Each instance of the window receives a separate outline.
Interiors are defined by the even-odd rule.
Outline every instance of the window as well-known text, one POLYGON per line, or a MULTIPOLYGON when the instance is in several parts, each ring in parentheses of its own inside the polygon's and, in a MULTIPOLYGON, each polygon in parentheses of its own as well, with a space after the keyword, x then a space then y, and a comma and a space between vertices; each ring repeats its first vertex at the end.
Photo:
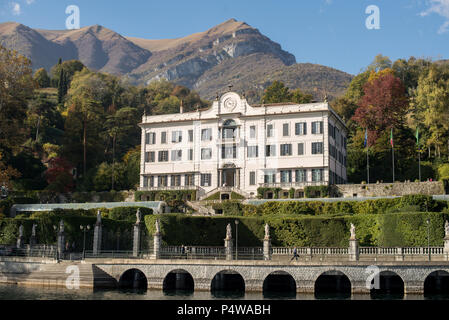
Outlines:
POLYGON ((264 183, 268 184, 275 183, 276 183, 276 173, 274 172, 266 172, 264 175, 264 183))
POLYGON ((211 181, 212 175, 210 174, 201 174, 201 186, 208 187, 212 186, 211 185, 211 181))
POLYGON ((282 144, 281 147, 281 156, 291 156, 292 154, 292 145, 290 144, 282 144))
POLYGON ((258 156, 258 146, 248 146, 247 153, 248 158, 257 158, 258 156))
POLYGON ((302 169, 299 169, 295 171, 295 182, 305 182, 307 181, 306 170, 302 169))
POLYGON ((161 162, 167 162, 168 160, 168 151, 159 151, 158 156, 158 161, 161 162))
POLYGON ((202 149, 201 150, 201 160, 207 160, 212 158, 212 149, 210 148, 204 148, 202 149))
POLYGON ((252 171, 250 173, 250 183, 249 183, 251 186, 256 185, 256 172, 252 171))
POLYGON ((145 176, 143 178, 143 187, 148 187, 148 178, 149 177, 145 176))
POLYGON ((222 138, 225 139, 232 139, 236 138, 236 129, 234 128, 223 128, 222 131, 222 138))
POLYGON ((161 132, 161 144, 166 144, 167 142, 167 132, 163 131, 165 132, 161 132))
POLYGON ((304 155, 304 143, 298 143, 298 155, 304 155))
POLYGON ((194 174, 186 174, 185 177, 185 186, 194 186, 194 174))
POLYGON ((322 169, 312 169, 312 181, 315 182, 319 182, 323 181, 323 176, 324 170, 322 169))
POLYGON ((212 139, 212 129, 208 128, 210 129, 202 129, 201 140, 204 141, 211 141, 212 139))
POLYGON ((172 150, 171 153, 171 160, 174 161, 181 161, 182 159, 182 150, 172 150))
POLYGON ((312 122, 312 134, 322 134, 323 132, 323 122, 321 121, 317 122, 312 122))
POLYGON ((274 137, 274 128, 272 124, 268 124, 270 125, 267 125, 267 137, 274 137))
POLYGON ((288 131, 290 131, 289 126, 290 128, 289 123, 284 123, 283 126, 283 134, 284 138, 286 136, 290 136, 290 132, 288 131))
POLYGON ((182 142, 182 131, 173 131, 172 134, 172 143, 177 143, 182 142))
POLYGON ((237 152, 236 145, 222 145, 222 159, 233 159, 237 158, 237 152))
POLYGON ((255 139, 256 137, 256 133, 257 135, 256 130, 256 126, 250 126, 250 137, 251 139, 255 139))
POLYGON ((323 154, 323 144, 322 142, 318 142, 316 143, 312 143, 312 154, 316 155, 317 154, 323 154))
POLYGON ((292 174, 291 170, 281 170, 281 183, 291 183, 292 181, 292 174))
POLYGON ((181 175, 172 175, 171 178, 171 186, 181 186, 181 175))
POLYGON ((267 145, 266 148, 266 156, 268 157, 272 157, 276 156, 276 145, 267 145))
POLYGON ((145 152, 145 162, 155 162, 155 152, 145 152))
POLYGON ((188 135, 189 139, 188 137, 189 140, 187 141, 192 142, 193 142, 193 130, 188 130, 188 135))
POLYGON ((146 145, 147 144, 155 144, 156 142, 156 133, 152 132, 148 133, 146 133, 145 138, 146 145))
POLYGON ((328 124, 329 128, 329 136, 335 139, 335 127, 330 123, 328 124))
POLYGON ((162 175, 164 176, 158 176, 158 186, 161 187, 167 187, 168 176, 166 175, 162 175))
POLYGON ((193 160, 193 149, 189 149, 188 152, 188 160, 191 161, 193 160))
POLYGON ((301 123, 296 123, 295 126, 295 134, 298 135, 306 135, 307 133, 307 123, 303 122, 301 123))
POLYGON ((154 187, 155 179, 155 177, 154 176, 150 176, 149 183, 149 185, 150 187, 154 187))

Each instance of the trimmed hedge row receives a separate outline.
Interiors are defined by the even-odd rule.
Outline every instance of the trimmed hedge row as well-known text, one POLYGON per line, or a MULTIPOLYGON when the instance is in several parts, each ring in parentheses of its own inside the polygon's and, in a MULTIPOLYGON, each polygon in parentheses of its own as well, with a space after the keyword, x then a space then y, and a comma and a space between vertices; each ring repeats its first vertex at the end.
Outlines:
POLYGON ((235 219, 239 220, 238 232, 239 246, 261 246, 264 235, 264 224, 269 223, 273 246, 282 246, 347 247, 350 234, 350 224, 355 223, 357 236, 361 246, 427 246, 427 228, 426 219, 430 217, 430 245, 435 246, 443 246, 444 222, 448 217, 448 213, 412 213, 408 212, 379 215, 369 215, 330 217, 308 216, 297 217, 293 216, 285 217, 268 216, 260 217, 197 217, 169 214, 161 216, 150 215, 145 217, 145 223, 149 234, 155 234, 155 219, 160 219, 161 230, 164 244, 173 245, 223 246, 227 224, 231 223, 235 239, 235 219))
POLYGON ((366 200, 364 201, 340 201, 334 202, 312 201, 301 201, 267 202, 259 206, 251 205, 242 205, 242 216, 249 216, 287 215, 293 214, 298 215, 331 215, 329 216, 352 214, 356 215, 363 214, 380 214, 404 211, 417 211, 440 212, 449 206, 447 201, 434 201, 431 196, 423 195, 410 195, 399 198, 389 199, 366 200))

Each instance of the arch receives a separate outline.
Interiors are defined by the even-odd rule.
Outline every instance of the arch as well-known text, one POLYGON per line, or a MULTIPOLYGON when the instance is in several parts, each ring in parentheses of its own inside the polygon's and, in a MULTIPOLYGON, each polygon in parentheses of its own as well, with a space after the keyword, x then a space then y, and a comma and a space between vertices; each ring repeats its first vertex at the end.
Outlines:
POLYGON ((194 290, 194 280, 191 274, 187 271, 183 269, 175 269, 166 274, 164 278, 163 285, 163 290, 166 295, 188 295, 193 294, 194 290))
POLYGON ((424 297, 428 299, 436 299, 443 298, 443 296, 446 300, 449 295, 449 272, 442 270, 437 270, 430 273, 426 278, 424 282, 424 297))
POLYGON ((231 119, 227 119, 225 122, 224 120, 223 127, 235 127, 237 126, 237 122, 236 124, 235 120, 231 119))
POLYGON ((119 281, 118 285, 119 289, 130 289, 138 291, 146 291, 148 287, 148 282, 147 278, 143 272, 141 270, 133 268, 126 271, 121 275, 119 281))
POLYGON ((340 271, 336 270, 330 270, 323 273, 316 279, 314 287, 315 297, 317 299, 350 299, 351 295, 351 283, 347 275, 340 271))
POLYGON ((211 294, 217 298, 234 298, 243 297, 245 293, 245 282, 241 274, 233 270, 224 270, 215 274, 211 282, 211 294))
POLYGON ((387 270, 386 271, 382 271, 376 276, 378 277, 377 281, 375 276, 371 282, 372 288, 370 291, 371 299, 386 299, 391 300, 404 298, 404 282, 402 278, 397 273, 392 271, 387 270))
POLYGON ((283 271, 275 271, 266 276, 263 283, 263 294, 264 298, 296 298, 296 289, 297 285, 295 280, 291 274, 287 272, 283 271))

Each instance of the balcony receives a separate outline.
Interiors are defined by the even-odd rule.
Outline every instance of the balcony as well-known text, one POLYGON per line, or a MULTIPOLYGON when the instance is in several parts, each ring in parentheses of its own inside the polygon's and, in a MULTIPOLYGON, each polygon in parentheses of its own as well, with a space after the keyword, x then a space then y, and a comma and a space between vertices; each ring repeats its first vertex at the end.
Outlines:
POLYGON ((138 191, 167 191, 186 190, 199 190, 199 187, 197 186, 158 186, 156 187, 140 187, 139 186, 138 191))
POLYGON ((291 188, 302 188, 312 186, 319 186, 328 185, 328 181, 321 181, 319 182, 299 182, 279 183, 261 183, 260 182, 259 187, 268 188, 284 188, 282 189, 291 188))

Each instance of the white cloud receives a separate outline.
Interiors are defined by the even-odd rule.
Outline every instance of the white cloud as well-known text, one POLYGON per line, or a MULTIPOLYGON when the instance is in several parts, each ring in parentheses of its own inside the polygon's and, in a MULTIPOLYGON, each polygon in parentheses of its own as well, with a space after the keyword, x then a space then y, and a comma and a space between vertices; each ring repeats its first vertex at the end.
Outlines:
POLYGON ((26 3, 29 5, 35 2, 35 0, 26 0, 26 3))
POLYGON ((13 15, 17 15, 17 16, 21 14, 21 8, 20 4, 15 2, 11 2, 10 4, 12 12, 13 15))
POLYGON ((445 18, 445 21, 443 25, 439 28, 438 33, 441 34, 446 32, 449 31, 449 0, 429 0, 428 3, 430 6, 427 10, 420 13, 421 16, 427 16, 433 13, 435 13, 445 18))

